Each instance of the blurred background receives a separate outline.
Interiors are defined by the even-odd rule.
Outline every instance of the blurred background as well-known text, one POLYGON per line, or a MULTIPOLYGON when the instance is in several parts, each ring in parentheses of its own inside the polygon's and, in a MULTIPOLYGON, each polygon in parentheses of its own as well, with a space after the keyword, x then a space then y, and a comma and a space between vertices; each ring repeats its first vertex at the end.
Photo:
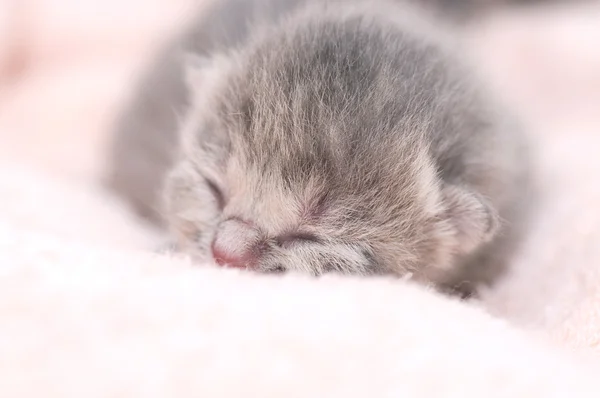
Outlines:
MULTIPOLYGON (((40 186, 41 178, 17 177, 17 170, 39 173, 86 198, 78 199, 82 203, 106 195, 96 188, 104 167, 106 146, 114 113, 126 98, 144 63, 195 8, 205 6, 206 0, 0 0, 0 218, 21 215, 17 221, 34 223, 45 217, 59 217, 48 213, 48 208, 68 208, 75 195, 50 197, 40 186), (31 204, 23 210, 24 202, 31 204)), ((600 175, 600 1, 558 1, 462 0, 469 3, 470 17, 460 22, 472 56, 483 73, 520 113, 529 130, 541 139, 540 144, 544 148, 539 167, 554 168, 546 182, 551 185, 558 181, 562 169, 565 190, 576 182, 581 186, 597 183, 600 175)), ((78 208, 89 229, 90 219, 97 225, 100 218, 95 207, 81 204, 78 208)), ((460 7, 461 0, 432 0, 447 3, 450 8, 460 7)), ((98 237, 115 227, 104 217, 105 229, 97 232, 98 237)), ((83 220, 72 231, 80 234, 83 220)), ((67 209, 60 217, 70 214, 67 209)))

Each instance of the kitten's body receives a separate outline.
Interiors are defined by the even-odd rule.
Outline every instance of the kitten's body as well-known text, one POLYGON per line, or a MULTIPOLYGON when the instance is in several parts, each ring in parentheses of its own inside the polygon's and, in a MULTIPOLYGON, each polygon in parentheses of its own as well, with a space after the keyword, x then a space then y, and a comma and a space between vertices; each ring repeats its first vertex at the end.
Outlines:
POLYGON ((160 57, 131 108, 126 111, 118 131, 111 184, 145 215, 162 222, 159 207, 163 178, 176 161, 166 187, 166 220, 182 248, 200 258, 214 257, 228 263, 242 263, 263 272, 290 270, 319 274, 330 271, 358 274, 411 274, 418 280, 454 287, 476 281, 488 281, 502 268, 519 237, 528 192, 526 152, 522 137, 438 35, 407 7, 382 1, 290 0, 222 1, 160 57), (181 50, 199 56, 197 71, 188 72, 189 96, 183 76, 181 50), (178 114, 185 115, 179 154, 177 150, 178 114))

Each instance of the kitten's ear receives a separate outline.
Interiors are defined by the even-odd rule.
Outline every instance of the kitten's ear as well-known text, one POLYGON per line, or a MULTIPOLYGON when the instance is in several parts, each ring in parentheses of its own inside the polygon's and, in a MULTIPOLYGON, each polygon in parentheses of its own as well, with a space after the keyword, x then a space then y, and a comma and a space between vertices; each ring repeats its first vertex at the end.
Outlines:
POLYGON ((499 217, 495 209, 480 195, 470 190, 454 185, 448 185, 443 188, 442 193, 449 221, 452 225, 456 235, 458 243, 458 251, 464 254, 471 251, 481 244, 490 241, 494 236, 499 228, 500 222, 499 217))

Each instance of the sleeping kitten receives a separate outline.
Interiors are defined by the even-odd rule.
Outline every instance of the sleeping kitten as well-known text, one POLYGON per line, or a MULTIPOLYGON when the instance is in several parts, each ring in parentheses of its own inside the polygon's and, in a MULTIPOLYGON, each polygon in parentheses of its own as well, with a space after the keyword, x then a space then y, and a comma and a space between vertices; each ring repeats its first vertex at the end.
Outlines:
POLYGON ((411 277, 441 288, 471 292, 473 282, 490 282, 506 262, 520 236, 528 195, 527 151, 524 138, 459 58, 452 46, 415 11, 402 2, 363 0, 221 0, 160 56, 118 125, 110 184, 143 215, 169 228, 180 249, 203 261, 264 272, 294 271, 316 275, 333 272, 361 275, 388 274, 411 277))

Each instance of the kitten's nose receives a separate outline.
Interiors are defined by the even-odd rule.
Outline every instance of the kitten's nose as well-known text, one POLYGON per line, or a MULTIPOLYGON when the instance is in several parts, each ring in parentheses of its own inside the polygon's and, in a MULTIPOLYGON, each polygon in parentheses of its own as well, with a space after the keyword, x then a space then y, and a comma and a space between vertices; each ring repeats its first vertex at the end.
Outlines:
POLYGON ((229 219, 220 224, 211 247, 213 257, 216 263, 221 266, 237 268, 253 268, 258 259, 258 255, 256 251, 256 245, 259 239, 259 233, 250 223, 237 219, 229 219))
POLYGON ((248 268, 248 264, 251 260, 251 257, 243 254, 230 252, 222 249, 217 246, 213 242, 212 249, 212 254, 215 261, 218 265, 227 267, 236 268, 240 268, 244 269, 248 268))

